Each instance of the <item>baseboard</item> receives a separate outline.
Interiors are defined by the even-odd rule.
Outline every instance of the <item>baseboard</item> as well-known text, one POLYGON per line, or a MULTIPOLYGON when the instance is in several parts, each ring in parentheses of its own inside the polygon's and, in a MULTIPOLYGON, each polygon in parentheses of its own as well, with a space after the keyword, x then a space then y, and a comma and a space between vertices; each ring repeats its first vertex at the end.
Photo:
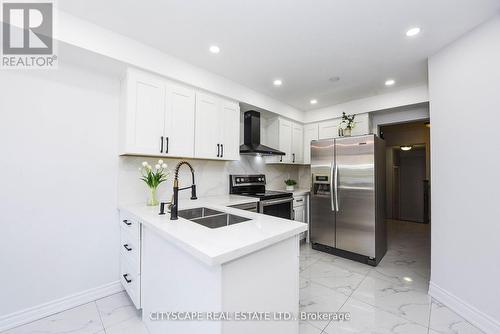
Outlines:
POLYGON ((446 306, 483 331, 488 334, 495 334, 500 333, 500 322, 499 322, 488 315, 480 311, 476 308, 449 292, 443 289, 434 283, 430 281, 429 290, 429 295, 446 306))
POLYGON ((123 290, 123 288, 119 280, 94 288, 71 295, 49 302, 0 317, 0 332, 25 324, 70 309, 96 300, 119 292, 123 290))

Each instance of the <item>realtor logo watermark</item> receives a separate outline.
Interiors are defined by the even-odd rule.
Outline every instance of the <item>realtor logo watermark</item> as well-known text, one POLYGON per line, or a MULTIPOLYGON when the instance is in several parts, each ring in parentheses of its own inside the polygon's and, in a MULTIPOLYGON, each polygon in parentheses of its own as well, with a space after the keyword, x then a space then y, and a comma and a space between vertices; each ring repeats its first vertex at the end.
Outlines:
POLYGON ((54 26, 54 5, 53 1, 25 2, 2 1, 1 5, 2 11, 1 15, 2 19, 2 57, 0 67, 6 69, 44 69, 57 67, 57 56, 55 53, 55 42, 53 38, 54 26))

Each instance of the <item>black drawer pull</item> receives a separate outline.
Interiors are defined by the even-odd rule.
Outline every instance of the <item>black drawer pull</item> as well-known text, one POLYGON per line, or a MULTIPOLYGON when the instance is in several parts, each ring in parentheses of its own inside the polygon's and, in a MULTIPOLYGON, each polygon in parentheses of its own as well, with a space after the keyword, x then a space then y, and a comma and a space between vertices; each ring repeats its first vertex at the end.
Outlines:
POLYGON ((128 279, 128 274, 124 274, 123 276, 126 282, 126 283, 130 283, 133 281, 130 279, 128 279))
POLYGON ((132 223, 125 219, 124 221, 123 219, 123 223, 128 226, 131 226, 132 224, 132 223))
POLYGON ((303 202, 303 199, 297 199, 296 202, 303 202))
POLYGON ((124 244, 123 247, 128 251, 132 251, 132 249, 128 244, 124 244))

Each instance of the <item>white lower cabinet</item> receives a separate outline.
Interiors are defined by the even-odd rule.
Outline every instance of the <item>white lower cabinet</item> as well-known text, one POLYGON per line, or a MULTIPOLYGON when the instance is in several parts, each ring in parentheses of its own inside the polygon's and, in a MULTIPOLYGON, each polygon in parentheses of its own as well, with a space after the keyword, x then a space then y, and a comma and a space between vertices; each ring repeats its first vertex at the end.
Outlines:
POLYGON ((129 296, 137 309, 141 309, 141 256, 142 252, 141 237, 142 230, 140 222, 133 218, 121 213, 120 218, 120 281, 129 296))
MULTIPOLYGON (((307 195, 294 196, 293 207, 294 216, 293 217, 295 221, 306 223, 308 224, 308 200, 309 196, 306 194, 307 195)), ((308 236, 308 231, 301 233, 300 239, 305 239, 310 240, 306 237, 308 236)))

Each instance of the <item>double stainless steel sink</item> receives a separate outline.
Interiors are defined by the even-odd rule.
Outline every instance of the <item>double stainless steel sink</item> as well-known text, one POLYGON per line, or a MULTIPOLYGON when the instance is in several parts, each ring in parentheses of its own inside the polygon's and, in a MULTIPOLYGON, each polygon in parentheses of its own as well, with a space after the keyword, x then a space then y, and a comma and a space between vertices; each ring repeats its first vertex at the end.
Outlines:
POLYGON ((252 220, 248 218, 230 214, 208 208, 204 207, 199 207, 201 208, 197 208, 182 210, 178 210, 178 216, 209 228, 218 228, 252 220))

